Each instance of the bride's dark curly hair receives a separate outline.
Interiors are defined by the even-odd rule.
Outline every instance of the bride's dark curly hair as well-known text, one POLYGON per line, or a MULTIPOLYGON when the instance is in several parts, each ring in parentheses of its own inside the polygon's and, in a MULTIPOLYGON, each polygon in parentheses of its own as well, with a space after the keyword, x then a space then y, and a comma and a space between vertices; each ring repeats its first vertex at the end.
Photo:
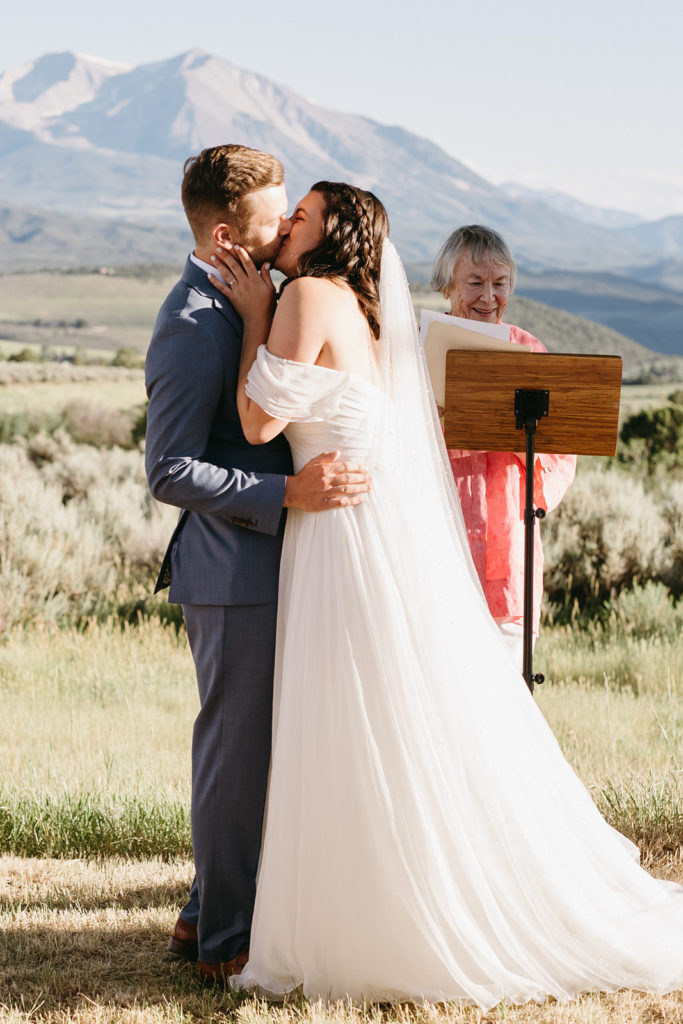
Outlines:
POLYGON ((357 296, 359 305, 368 322, 373 336, 378 339, 380 331, 379 281, 382 244, 388 234, 389 226, 386 210, 380 200, 372 193, 344 183, 320 181, 312 186, 311 191, 320 193, 326 202, 323 220, 323 239, 316 248, 301 256, 298 269, 301 276, 338 278, 347 282, 357 296))

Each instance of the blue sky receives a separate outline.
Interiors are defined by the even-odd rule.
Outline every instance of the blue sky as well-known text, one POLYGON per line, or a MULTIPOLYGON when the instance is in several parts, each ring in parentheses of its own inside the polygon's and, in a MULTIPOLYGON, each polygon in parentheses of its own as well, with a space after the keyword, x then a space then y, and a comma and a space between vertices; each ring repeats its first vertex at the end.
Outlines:
POLYGON ((134 64, 161 60, 197 46, 275 79, 327 107, 360 113, 384 123, 399 124, 432 140, 495 183, 511 179, 534 187, 555 188, 595 204, 630 209, 652 218, 683 211, 683 5, 677 0, 574 0, 567 4, 544 0, 417 0, 409 7, 399 1, 345 0, 337 5, 321 0, 277 4, 271 0, 193 4, 176 0, 118 0, 112 5, 93 4, 92 0, 37 0, 13 7, 5 17, 0 49, 0 71, 64 49, 134 64))

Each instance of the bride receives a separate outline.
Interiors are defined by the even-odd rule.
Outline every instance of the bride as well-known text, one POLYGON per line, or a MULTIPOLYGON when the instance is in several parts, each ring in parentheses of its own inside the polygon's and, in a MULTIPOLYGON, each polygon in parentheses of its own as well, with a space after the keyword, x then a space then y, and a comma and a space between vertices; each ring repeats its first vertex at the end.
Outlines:
POLYGON ((335 449, 371 467, 373 488, 363 503, 317 515, 289 510, 281 569, 271 774, 249 960, 237 984, 273 996, 300 988, 310 998, 369 1000, 468 1000, 486 1009, 502 1000, 516 1002, 631 987, 663 993, 683 985, 683 888, 654 879, 639 867, 636 848, 605 822, 569 765, 504 647, 479 590, 422 357, 403 268, 388 238, 385 209, 373 195, 347 185, 321 182, 299 203, 276 263, 288 277, 271 325, 273 290, 267 269, 259 274, 241 249, 220 256, 235 278, 221 287, 246 321, 237 400, 245 434, 255 444, 285 430, 297 468, 319 452, 335 449))

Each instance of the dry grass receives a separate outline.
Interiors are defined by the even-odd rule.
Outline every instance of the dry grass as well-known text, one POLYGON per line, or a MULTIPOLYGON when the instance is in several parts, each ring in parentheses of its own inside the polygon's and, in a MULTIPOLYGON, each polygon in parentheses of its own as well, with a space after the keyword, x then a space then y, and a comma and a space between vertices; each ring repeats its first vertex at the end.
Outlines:
POLYGON ((141 405, 146 401, 143 371, 111 367, 78 366, 58 363, 30 363, 0 364, 0 397, 3 415, 26 413, 37 415, 59 412, 72 403, 87 401, 93 405, 113 411, 128 410, 141 405))
MULTIPOLYGON (((33 1021, 48 1024, 108 1024, 112 1022, 174 1024, 191 1021, 233 1022, 237 1024, 479 1024, 506 1021, 515 1024, 639 1024, 683 1021, 683 992, 661 997, 627 991, 613 995, 587 995, 572 1003, 498 1007, 488 1013, 457 1005, 414 1007, 406 1005, 358 1008, 340 1004, 329 1007, 297 1000, 284 1006, 270 1006, 257 1000, 201 987, 194 966, 169 960, 165 953, 168 935, 191 878, 191 867, 188 863, 135 862, 115 860, 97 862, 34 860, 0 858, 0 1021, 4 1024, 33 1021)), ((668 864, 659 872, 683 882, 683 868, 668 864)))
POLYGON ((112 621, 91 624, 86 631, 45 628, 11 631, 0 648, 0 687, 3 705, 0 729, 4 781, 22 782, 22 791, 32 794, 89 791, 124 797, 152 791, 168 799, 189 798, 190 731, 198 703, 193 663, 185 636, 151 621, 122 629, 112 621))

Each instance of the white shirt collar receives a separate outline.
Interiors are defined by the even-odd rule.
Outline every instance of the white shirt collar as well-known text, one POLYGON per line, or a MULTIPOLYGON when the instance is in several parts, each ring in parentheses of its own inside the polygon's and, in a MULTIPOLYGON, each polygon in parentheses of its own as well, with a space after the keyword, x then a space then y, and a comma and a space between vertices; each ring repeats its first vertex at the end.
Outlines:
POLYGON ((190 252, 190 260, 207 274, 211 273, 222 282, 225 283, 224 278, 215 266, 199 259, 194 252, 190 252))

